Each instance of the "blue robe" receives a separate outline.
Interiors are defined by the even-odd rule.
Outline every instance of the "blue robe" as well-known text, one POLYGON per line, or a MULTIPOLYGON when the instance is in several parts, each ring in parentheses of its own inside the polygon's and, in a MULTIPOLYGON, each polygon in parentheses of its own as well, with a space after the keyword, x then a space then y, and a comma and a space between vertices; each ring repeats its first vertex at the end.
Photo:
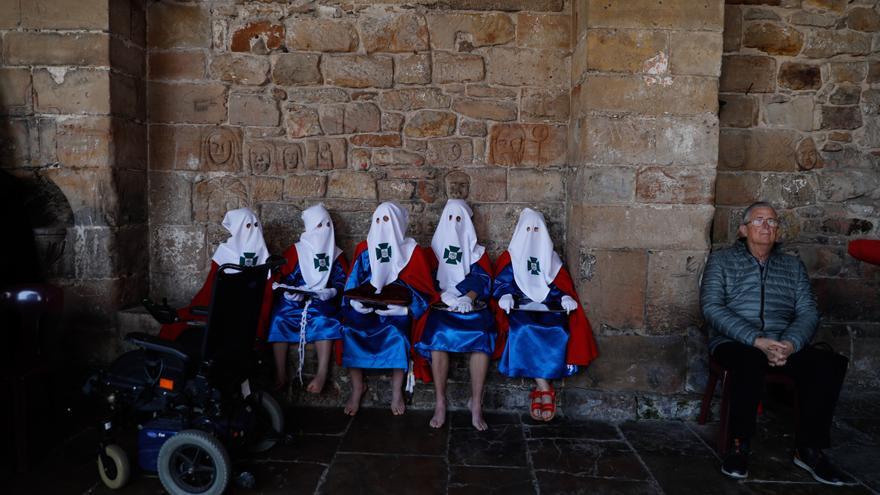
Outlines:
MULTIPOLYGON (((349 298, 343 298, 343 346, 342 365, 351 368, 384 369, 408 369, 409 363, 410 333, 413 321, 421 317, 429 309, 429 299, 399 278, 391 284, 401 285, 409 290, 412 299, 409 307, 409 313, 404 316, 383 316, 375 313, 361 314, 351 308, 349 298)), ((344 289, 350 290, 369 282, 371 275, 368 250, 363 250, 355 260, 344 289)))
MULTIPOLYGON (((568 341, 568 315, 564 313, 520 311, 512 310, 508 313, 509 327, 506 346, 500 359, 498 368, 500 372, 510 377, 521 377, 554 379, 569 375, 575 370, 566 365, 566 349, 568 341)), ((494 279, 493 297, 497 300, 506 294, 511 294, 516 302, 527 298, 515 282, 512 265, 508 264, 494 279)), ((559 303, 565 294, 552 282, 549 293, 541 303, 559 303)))
POLYGON ((481 301, 487 304, 484 309, 464 314, 432 309, 429 314, 421 340, 415 346, 417 352, 430 361, 432 350, 450 352, 480 352, 492 355, 494 348, 496 333, 494 317, 488 305, 492 284, 491 276, 476 262, 471 265, 469 274, 455 287, 463 295, 471 291, 477 294, 476 301, 481 301))
MULTIPOLYGON (((342 338, 342 330, 340 305, 346 274, 338 260, 334 260, 327 286, 337 289, 337 295, 326 302, 313 297, 307 311, 306 343, 322 340, 336 340, 342 338)), ((299 343, 300 324, 305 301, 290 301, 284 298, 282 290, 276 291, 268 337, 267 342, 280 342, 299 343)), ((297 287, 306 285, 298 263, 293 272, 282 279, 281 284, 297 287)))

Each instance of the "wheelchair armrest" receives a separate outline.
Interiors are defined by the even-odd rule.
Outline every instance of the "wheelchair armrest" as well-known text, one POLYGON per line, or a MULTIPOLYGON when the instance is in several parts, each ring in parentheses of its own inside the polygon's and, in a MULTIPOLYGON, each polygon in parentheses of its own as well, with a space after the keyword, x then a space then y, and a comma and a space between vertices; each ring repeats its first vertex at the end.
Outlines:
POLYGON ((190 311, 193 315, 202 316, 208 316, 209 314, 209 308, 205 306, 192 306, 191 308, 190 306, 190 311))
POLYGON ((189 355, 175 343, 141 332, 131 332, 126 335, 125 341, 145 349, 174 356, 179 358, 184 361, 189 360, 189 355))

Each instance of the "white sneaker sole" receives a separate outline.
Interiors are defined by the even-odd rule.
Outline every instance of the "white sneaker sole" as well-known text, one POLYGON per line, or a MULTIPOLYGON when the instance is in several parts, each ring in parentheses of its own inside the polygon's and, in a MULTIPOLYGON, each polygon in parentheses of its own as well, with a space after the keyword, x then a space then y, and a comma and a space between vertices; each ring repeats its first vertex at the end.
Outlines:
POLYGON ((805 470, 817 481, 824 484, 834 486, 843 486, 847 484, 847 483, 841 481, 835 482, 824 479, 817 475, 812 468, 802 461, 797 457, 793 457, 793 463, 797 466, 805 470))
POLYGON ((729 472, 723 468, 723 465, 720 471, 724 474, 729 477, 736 479, 746 479, 748 476, 748 471, 745 472, 747 473, 742 474, 733 472, 729 472))

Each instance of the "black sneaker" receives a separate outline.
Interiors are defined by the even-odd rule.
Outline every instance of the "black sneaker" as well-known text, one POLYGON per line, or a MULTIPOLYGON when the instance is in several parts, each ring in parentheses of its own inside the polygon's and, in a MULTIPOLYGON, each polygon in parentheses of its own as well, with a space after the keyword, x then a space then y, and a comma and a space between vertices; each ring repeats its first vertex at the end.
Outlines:
POLYGON ((819 482, 824 484, 836 486, 841 486, 852 483, 850 479, 828 460, 821 449, 811 448, 796 448, 793 461, 795 465, 802 468, 811 474, 814 479, 819 482))
POLYGON ((748 477, 748 457, 750 452, 748 442, 738 438, 734 438, 723 462, 721 470, 723 474, 736 479, 744 479, 748 477))

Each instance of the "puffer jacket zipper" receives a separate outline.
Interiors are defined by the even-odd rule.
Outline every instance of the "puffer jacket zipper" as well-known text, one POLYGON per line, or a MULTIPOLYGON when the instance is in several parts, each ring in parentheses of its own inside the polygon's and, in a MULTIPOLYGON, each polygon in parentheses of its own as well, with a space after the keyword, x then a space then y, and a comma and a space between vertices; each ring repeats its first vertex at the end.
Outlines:
POLYGON ((761 324, 760 330, 763 334, 765 322, 764 314, 765 298, 765 284, 770 263, 770 259, 769 256, 763 268, 757 259, 753 257, 758 265, 760 281, 760 305, 759 312, 761 324))

